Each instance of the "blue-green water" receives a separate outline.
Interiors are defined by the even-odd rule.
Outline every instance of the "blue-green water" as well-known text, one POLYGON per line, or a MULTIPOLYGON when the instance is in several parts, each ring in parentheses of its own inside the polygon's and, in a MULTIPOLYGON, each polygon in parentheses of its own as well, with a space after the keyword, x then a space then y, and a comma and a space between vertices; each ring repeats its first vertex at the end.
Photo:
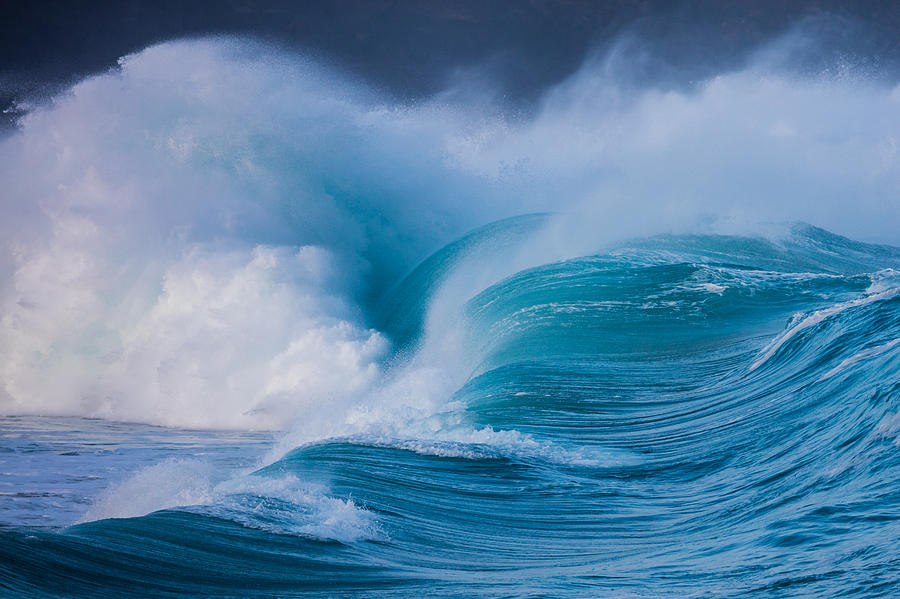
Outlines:
POLYGON ((452 388, 446 401, 393 412, 383 407, 403 386, 388 387, 360 413, 368 424, 311 437, 290 433, 215 433, 61 418, 5 418, 0 435, 0 586, 6 596, 39 597, 874 597, 900 594, 900 270, 900 249, 857 243, 813 227, 797 226, 780 239, 715 235, 657 237, 616 245, 594 255, 531 266, 463 295, 453 342, 425 317, 439 286, 492 239, 532 229, 528 218, 484 230, 435 254, 382 301, 379 308, 385 331, 397 340, 392 370, 399 382, 429 348, 446 344, 463 358, 446 366, 452 388))

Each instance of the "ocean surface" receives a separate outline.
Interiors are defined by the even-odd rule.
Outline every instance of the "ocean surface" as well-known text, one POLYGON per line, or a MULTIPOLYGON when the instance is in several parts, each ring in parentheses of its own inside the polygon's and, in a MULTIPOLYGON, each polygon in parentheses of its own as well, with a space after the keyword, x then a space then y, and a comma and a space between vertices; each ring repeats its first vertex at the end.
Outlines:
MULTIPOLYGON (((459 328, 470 368, 446 402, 427 414, 405 414, 403 426, 301 443, 274 460, 265 459, 277 445, 291 442, 284 433, 206 432, 73 418, 4 417, 0 437, 0 585, 7 596, 38 597, 355 597, 585 597, 888 597, 900 591, 900 269, 900 249, 859 243, 800 224, 779 242, 745 236, 693 235, 645 238, 590 255, 544 264, 513 273, 467 299, 459 328)), ((387 329, 414 346, 422 324, 408 298, 424 298, 461 254, 530 220, 517 219, 477 232, 435 254, 410 275, 384 310, 387 329)))
POLYGON ((872 74, 801 27, 764 44, 742 64, 700 81, 642 80, 649 47, 628 36, 589 57, 577 73, 546 89, 527 113, 506 106, 479 72, 459 73, 440 94, 413 102, 399 100, 322 62, 259 41, 222 37, 165 42, 137 52, 38 106, 16 106, 16 128, 0 141, 0 596, 17 598, 192 597, 636 597, 900 597, 900 87, 887 71, 872 74))

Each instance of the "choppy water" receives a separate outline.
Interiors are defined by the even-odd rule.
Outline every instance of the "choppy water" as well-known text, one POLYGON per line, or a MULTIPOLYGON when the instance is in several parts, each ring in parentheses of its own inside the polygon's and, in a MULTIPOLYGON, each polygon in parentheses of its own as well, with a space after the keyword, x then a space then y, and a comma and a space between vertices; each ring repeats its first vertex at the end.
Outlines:
POLYGON ((900 249, 858 243, 802 224, 777 241, 760 237, 713 235, 653 237, 611 246, 600 253, 527 267, 466 295, 454 340, 435 335, 414 298, 434 298, 435 285, 511 230, 530 230, 535 216, 482 230, 440 251, 411 274, 380 308, 386 332, 401 340, 391 393, 399 393, 417 358, 445 342, 463 355, 451 395, 438 404, 390 406, 390 397, 372 400, 341 422, 358 424, 309 441, 290 434, 196 432, 75 419, 7 418, 2 424, 0 519, 0 585, 8 595, 36 597, 171 596, 214 597, 403 596, 530 597, 726 597, 893 596, 900 591, 900 274, 900 249))

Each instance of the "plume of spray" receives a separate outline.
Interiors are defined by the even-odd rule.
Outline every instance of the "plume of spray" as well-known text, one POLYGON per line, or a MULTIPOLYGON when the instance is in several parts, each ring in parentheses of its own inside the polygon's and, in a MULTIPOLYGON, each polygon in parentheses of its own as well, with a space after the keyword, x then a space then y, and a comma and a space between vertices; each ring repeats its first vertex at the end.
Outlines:
POLYGON ((458 310, 479 289, 521 268, 588 252, 622 237, 701 230, 759 233, 759 222, 803 220, 862 240, 898 242, 900 86, 840 67, 797 73, 789 57, 817 43, 801 27, 760 49, 742 68, 683 86, 637 82, 624 74, 650 51, 628 38, 589 58, 577 73, 545 93, 530 115, 508 116, 500 105, 465 100, 493 96, 452 92, 413 104, 399 104, 299 55, 244 39, 220 38, 164 43, 123 59, 117 69, 83 81, 52 102, 24 115, 18 132, 0 142, 0 171, 4 185, 0 231, 0 410, 7 413, 72 414, 177 426, 296 428, 295 442, 379 428, 391 433, 442 410, 476 358, 465 355, 458 310), (538 211, 560 212, 554 224, 506 253, 486 261, 474 255, 434 298, 419 351, 402 363, 391 353, 390 332, 373 329, 372 302, 427 254, 471 228, 503 217, 538 211))

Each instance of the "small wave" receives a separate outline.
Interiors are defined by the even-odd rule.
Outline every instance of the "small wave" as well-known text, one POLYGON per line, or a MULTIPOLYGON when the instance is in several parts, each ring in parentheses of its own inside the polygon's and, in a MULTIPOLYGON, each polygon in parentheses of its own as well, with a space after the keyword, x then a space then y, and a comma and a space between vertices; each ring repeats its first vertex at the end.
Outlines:
POLYGON ((589 468, 607 468, 640 464, 640 458, 632 452, 607 448, 585 447, 569 448, 557 443, 537 439, 531 435, 514 430, 496 430, 492 427, 474 428, 461 427, 442 431, 423 432, 413 438, 393 438, 373 436, 339 437, 316 443, 317 445, 337 442, 395 449, 412 452, 420 455, 475 460, 504 458, 509 460, 530 462, 537 461, 566 466, 575 466, 589 468))
POLYGON ((749 368, 751 372, 755 370, 770 359, 774 354, 793 338, 805 330, 847 310, 875 302, 892 298, 900 294, 900 287, 889 287, 868 294, 863 297, 841 303, 818 310, 806 315, 800 314, 795 315, 792 321, 784 332, 774 339, 762 352, 749 368))
POLYGON ((347 542, 378 537, 380 533, 374 515, 348 500, 330 497, 323 486, 304 483, 292 475, 269 477, 251 474, 240 474, 215 483, 215 474, 208 464, 199 460, 170 459, 139 471, 126 480, 104 491, 77 524, 112 518, 134 518, 162 510, 188 511, 227 519, 245 526, 279 534, 299 535, 319 539, 347 542))
POLYGON ((172 458, 140 470, 124 481, 109 488, 94 500, 93 505, 77 523, 81 523, 110 518, 126 518, 142 516, 155 511, 183 506, 211 504, 214 499, 213 471, 205 461, 172 458))

